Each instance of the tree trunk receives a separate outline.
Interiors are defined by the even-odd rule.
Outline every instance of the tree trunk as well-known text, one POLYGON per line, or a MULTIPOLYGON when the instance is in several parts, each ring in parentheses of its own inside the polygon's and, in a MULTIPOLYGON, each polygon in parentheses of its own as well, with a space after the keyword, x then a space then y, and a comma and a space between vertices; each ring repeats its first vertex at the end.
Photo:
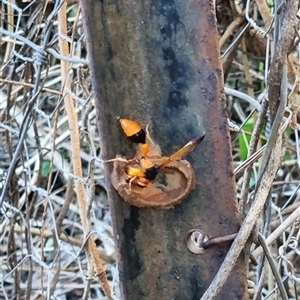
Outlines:
MULTIPOLYGON (((219 237, 238 232, 239 226, 229 135, 226 122, 221 63, 219 53, 214 6, 212 0, 194 1, 97 1, 87 0, 81 2, 83 16, 86 27, 86 37, 101 140, 102 159, 112 159, 118 154, 129 158, 133 157, 134 145, 127 140, 120 128, 118 117, 135 120, 144 126, 149 123, 154 140, 161 146, 163 154, 169 155, 205 130, 206 137, 200 146, 186 157, 196 171, 197 187, 183 203, 167 210, 141 209, 129 205, 121 199, 109 182, 113 164, 106 164, 107 189, 109 197, 117 248, 122 299, 200 299, 219 268, 230 246, 230 242, 212 247, 198 255, 191 253, 187 248, 185 240, 188 232, 193 229, 198 229, 210 237, 219 237)), ((218 299, 246 299, 246 281, 245 268, 242 258, 236 264, 233 274, 220 292, 218 299)))

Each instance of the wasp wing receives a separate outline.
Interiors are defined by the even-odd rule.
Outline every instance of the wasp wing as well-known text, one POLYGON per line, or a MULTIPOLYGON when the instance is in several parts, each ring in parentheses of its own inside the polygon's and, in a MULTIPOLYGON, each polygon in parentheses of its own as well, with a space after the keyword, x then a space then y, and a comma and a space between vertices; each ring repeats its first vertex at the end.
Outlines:
POLYGON ((160 168, 162 168, 169 164, 172 161, 180 159, 182 157, 195 149, 204 138, 205 137, 205 133, 202 133, 200 136, 190 141, 180 149, 173 154, 169 157, 161 164, 157 167, 160 168))

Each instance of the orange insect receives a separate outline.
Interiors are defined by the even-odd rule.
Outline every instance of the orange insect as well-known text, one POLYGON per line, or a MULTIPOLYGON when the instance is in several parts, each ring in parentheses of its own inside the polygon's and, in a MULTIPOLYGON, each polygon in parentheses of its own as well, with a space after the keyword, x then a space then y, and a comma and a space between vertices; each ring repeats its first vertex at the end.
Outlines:
POLYGON ((144 129, 137 123, 131 120, 127 119, 120 119, 119 121, 124 132, 131 142, 141 144, 141 148, 142 156, 144 157, 148 154, 149 150, 149 146, 146 142, 146 133, 144 129))
POLYGON ((163 162, 157 165, 150 159, 147 155, 149 151, 149 146, 146 142, 146 134, 143 128, 137 123, 133 121, 126 119, 120 119, 120 123, 125 134, 132 142, 142 144, 142 157, 139 159, 134 159, 130 161, 135 161, 135 165, 126 167, 125 171, 129 177, 129 182, 130 186, 132 183, 136 184, 141 187, 146 187, 149 183, 151 181, 155 179, 157 175, 159 170, 167 166, 171 162, 179 159, 190 152, 194 150, 205 137, 205 133, 203 133, 198 137, 190 141, 180 149, 170 156, 166 158, 163 162))

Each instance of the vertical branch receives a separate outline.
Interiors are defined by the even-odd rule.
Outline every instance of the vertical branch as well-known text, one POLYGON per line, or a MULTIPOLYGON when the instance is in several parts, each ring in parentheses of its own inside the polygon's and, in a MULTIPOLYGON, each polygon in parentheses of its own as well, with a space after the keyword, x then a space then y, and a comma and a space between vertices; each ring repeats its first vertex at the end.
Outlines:
MULTIPOLYGON (((70 134, 71 140, 73 172, 77 180, 74 181, 80 213, 83 230, 86 237, 89 234, 91 227, 89 220, 87 220, 87 197, 84 184, 77 179, 82 179, 82 172, 80 152, 80 139, 78 129, 78 120, 72 97, 69 91, 71 91, 71 81, 69 77, 70 67, 70 63, 65 61, 61 61, 63 93, 65 106, 69 122, 69 128, 72 129, 70 134)), ((105 273, 105 268, 99 256, 93 236, 89 236, 87 243, 88 247, 87 246, 88 255, 91 256, 93 265, 96 273, 101 283, 108 298, 112 299, 109 285, 105 273)), ((67 14, 66 10, 67 4, 65 1, 59 11, 59 32, 60 36, 59 43, 60 50, 62 55, 66 56, 70 55, 67 42, 63 37, 67 36, 67 22, 66 18, 67 14)))

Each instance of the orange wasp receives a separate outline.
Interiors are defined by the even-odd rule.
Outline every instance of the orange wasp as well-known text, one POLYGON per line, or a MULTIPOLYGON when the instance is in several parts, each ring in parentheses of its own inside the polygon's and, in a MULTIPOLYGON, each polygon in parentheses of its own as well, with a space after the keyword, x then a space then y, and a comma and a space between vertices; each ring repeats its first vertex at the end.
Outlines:
POLYGON ((136 143, 141 144, 141 149, 142 157, 139 159, 134 159, 127 162, 133 161, 136 163, 131 166, 127 166, 125 169, 126 174, 129 176, 129 184, 134 183, 141 187, 146 187, 149 183, 151 181, 155 179, 157 175, 159 170, 167 166, 171 162, 179 159, 190 152, 194 150, 205 137, 205 133, 203 133, 198 137, 190 141, 180 149, 170 156, 165 158, 165 160, 157 165, 152 161, 150 157, 147 157, 150 147, 147 143, 146 136, 154 145, 154 143, 150 138, 147 130, 147 135, 142 127, 137 123, 131 120, 127 119, 119 119, 120 123, 123 130, 125 134, 132 142, 136 143))

